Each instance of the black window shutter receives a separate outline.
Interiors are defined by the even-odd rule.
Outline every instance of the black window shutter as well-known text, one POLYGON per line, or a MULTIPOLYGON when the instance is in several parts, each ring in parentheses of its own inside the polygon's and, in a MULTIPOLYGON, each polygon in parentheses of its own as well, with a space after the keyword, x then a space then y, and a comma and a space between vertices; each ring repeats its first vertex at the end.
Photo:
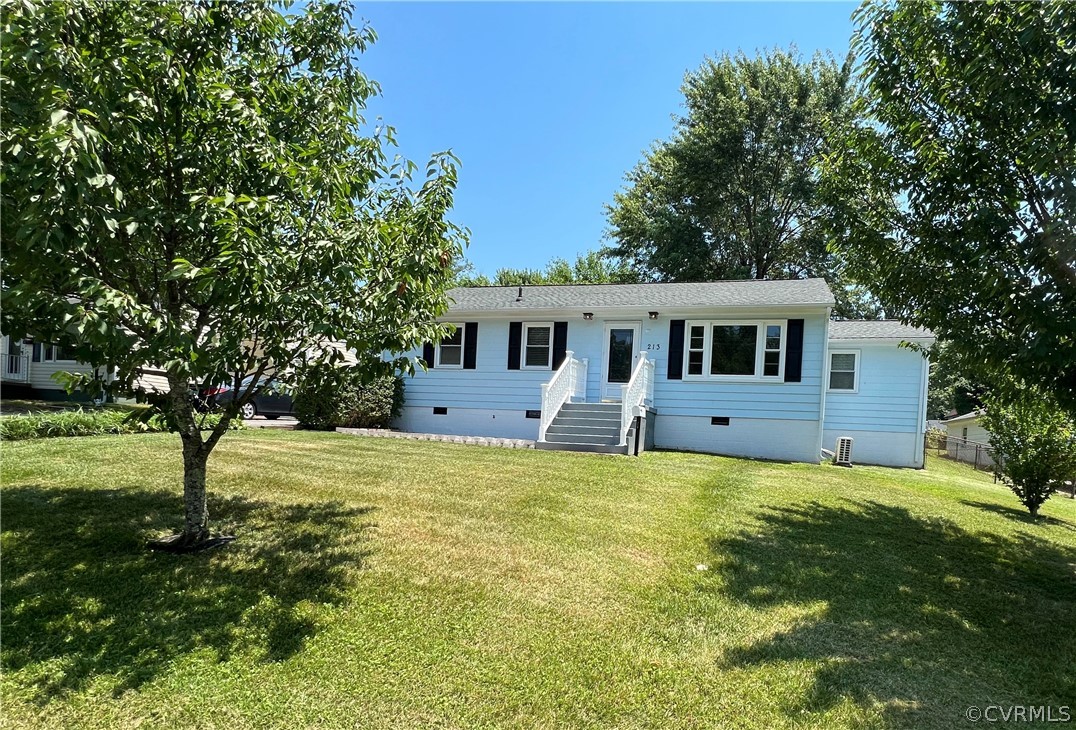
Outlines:
POLYGON ((554 322, 552 345, 553 350, 552 355, 552 368, 555 370, 562 364, 566 356, 567 338, 568 322, 554 322))
POLYGON ((464 340, 463 365, 463 369, 476 369, 476 357, 478 333, 478 322, 469 322, 465 323, 464 340))
POLYGON ((804 319, 789 319, 787 325, 784 382, 801 382, 804 324, 804 319))
POLYGON ((34 342, 32 346, 32 351, 31 362, 42 362, 42 347, 41 343, 34 342))
POLYGON ((427 368, 434 368, 435 357, 433 344, 428 342, 423 345, 423 354, 422 359, 425 361, 427 368))
POLYGON ((674 380, 681 380, 683 376, 684 344, 685 334, 685 320, 671 320, 669 336, 669 356, 667 372, 667 379, 674 380))
POLYGON ((508 361, 507 368, 510 370, 520 370, 520 364, 522 341, 522 322, 509 322, 508 352, 508 361))

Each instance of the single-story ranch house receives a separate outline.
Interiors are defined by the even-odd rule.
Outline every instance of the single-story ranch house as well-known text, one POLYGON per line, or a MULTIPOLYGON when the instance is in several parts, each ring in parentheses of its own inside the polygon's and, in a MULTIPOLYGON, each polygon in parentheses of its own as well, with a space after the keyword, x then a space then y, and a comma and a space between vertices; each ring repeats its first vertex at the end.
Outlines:
MULTIPOLYGON (((625 454, 655 447, 780 460, 818 462, 823 449, 835 451, 838 437, 853 438, 853 462, 921 468, 929 362, 919 352, 898 346, 904 341, 929 345, 932 334, 891 321, 830 321, 834 298, 823 279, 803 280, 463 288, 451 290, 452 307, 444 320, 457 326, 452 337, 412 352, 428 366, 407 381, 405 407, 395 426, 405 431, 536 440, 538 447, 625 454)), ((3 339, 1 378, 8 398, 16 387, 31 397, 65 398, 53 372, 87 370, 88 366, 69 360, 56 345, 3 339)), ((141 379, 148 389, 166 388, 162 372, 146 370, 141 379)))
POLYGON ((795 280, 461 288, 449 292, 453 303, 445 321, 457 325, 453 336, 415 352, 428 366, 407 382, 405 406, 396 427, 411 432, 532 439, 541 447, 629 454, 649 446, 778 460, 819 462, 822 449, 834 450, 838 437, 852 437, 854 462, 907 467, 922 467, 929 362, 920 352, 898 346, 904 341, 929 345, 932 334, 891 321, 830 321, 834 298, 823 279, 795 280))

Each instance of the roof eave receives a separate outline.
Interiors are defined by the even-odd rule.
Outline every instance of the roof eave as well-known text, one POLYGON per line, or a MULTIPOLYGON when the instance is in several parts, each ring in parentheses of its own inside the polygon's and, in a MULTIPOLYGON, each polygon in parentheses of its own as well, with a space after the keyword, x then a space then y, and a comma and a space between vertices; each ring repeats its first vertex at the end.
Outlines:
POLYGON ((668 306, 657 304, 648 304, 605 306, 589 306, 583 305, 564 307, 512 307, 496 309, 473 309, 451 308, 444 317, 475 316, 504 316, 575 315, 588 311, 596 316, 622 315, 626 313, 658 311, 660 316, 669 317, 683 316, 703 312, 726 311, 733 314, 755 312, 814 313, 824 311, 833 306, 833 303, 821 303, 736 305, 717 305, 713 304, 668 306))

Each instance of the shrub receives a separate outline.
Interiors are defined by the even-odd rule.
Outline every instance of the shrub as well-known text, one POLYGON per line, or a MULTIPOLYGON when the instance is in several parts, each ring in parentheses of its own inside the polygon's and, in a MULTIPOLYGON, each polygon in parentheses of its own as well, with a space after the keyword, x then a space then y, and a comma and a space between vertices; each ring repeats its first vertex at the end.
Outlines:
POLYGON ((1012 490, 1033 516, 1037 515, 1040 506, 1063 481, 1076 478, 1076 425, 1048 394, 1027 387, 1010 397, 992 396, 987 398, 982 422, 991 433, 990 444, 1001 457, 995 472, 1012 490))
POLYGON ((308 374, 294 395, 294 414, 303 428, 318 430, 331 430, 337 427, 382 428, 389 426, 392 419, 400 413, 404 400, 404 386, 402 378, 395 376, 386 376, 367 383, 360 382, 355 372, 343 370, 308 374))
POLYGON ((344 412, 340 426, 358 428, 387 428, 391 423, 392 419, 400 414, 404 401, 404 383, 400 376, 387 376, 366 384, 362 384, 355 388, 353 399, 348 400, 348 407, 344 412))
POLYGON ((934 427, 930 427, 926 433, 926 441, 928 448, 938 449, 943 447, 946 443, 947 435, 947 431, 934 427))
MULTIPOLYGON (((154 415, 142 421, 130 412, 111 409, 77 410, 14 416, 0 418, 0 440, 20 440, 55 437, 161 432, 169 430, 162 415, 154 415)), ((219 422, 221 415, 212 414, 206 417, 203 428, 211 428, 219 422)), ((232 428, 241 428, 241 421, 232 423, 232 428)))

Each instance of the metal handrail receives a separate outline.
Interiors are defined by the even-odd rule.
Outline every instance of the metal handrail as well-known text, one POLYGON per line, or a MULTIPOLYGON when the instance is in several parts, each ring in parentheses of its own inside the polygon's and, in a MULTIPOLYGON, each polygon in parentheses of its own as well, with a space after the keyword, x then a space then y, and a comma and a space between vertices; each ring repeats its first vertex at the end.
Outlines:
POLYGON ((548 382, 541 385, 541 404, 539 434, 538 441, 545 442, 546 432, 562 406, 571 399, 585 397, 585 392, 588 363, 587 359, 576 360, 572 351, 567 351, 563 362, 548 382))
POLYGON ((640 360, 628 382, 622 386, 621 409, 621 422, 620 445, 626 447, 628 432, 635 417, 641 414, 641 410, 644 405, 653 401, 654 376, 655 363, 648 359, 646 351, 640 351, 640 360))

